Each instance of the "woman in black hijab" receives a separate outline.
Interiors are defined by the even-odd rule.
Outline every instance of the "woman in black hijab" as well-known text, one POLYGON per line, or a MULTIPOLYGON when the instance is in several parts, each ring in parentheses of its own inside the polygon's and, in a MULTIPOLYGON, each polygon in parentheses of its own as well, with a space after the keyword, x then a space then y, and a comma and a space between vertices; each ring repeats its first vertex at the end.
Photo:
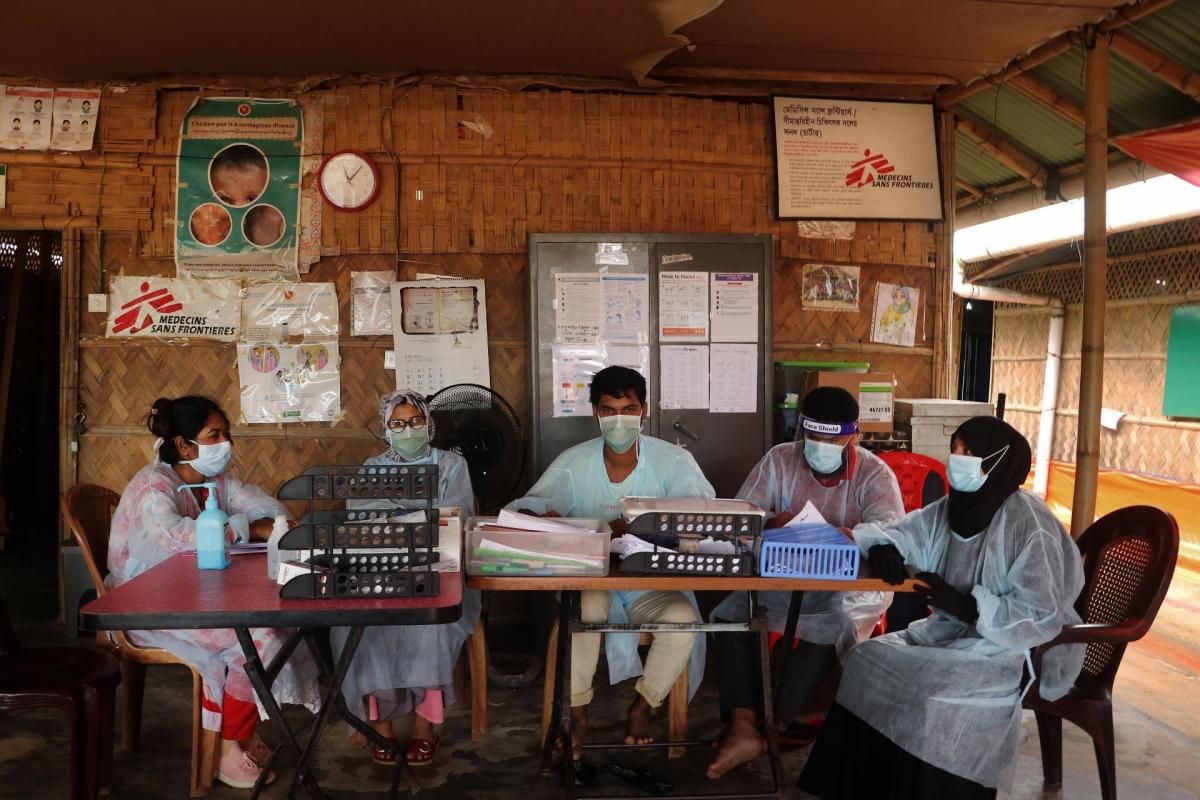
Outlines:
MULTIPOLYGON (((897 584, 911 568, 933 613, 904 630, 864 642, 848 654, 836 703, 800 777, 800 788, 824 798, 890 797, 894 800, 931 797, 990 798, 1009 785, 1019 739, 1021 701, 1030 679, 1023 677, 1030 650, 1056 637, 1064 625, 1080 622, 1073 606, 1083 586, 1082 560, 1074 543, 1040 498, 1020 488, 1030 469, 1030 446, 1019 432, 998 419, 983 417, 968 420, 954 433, 949 468, 951 494, 885 529, 873 524, 856 526, 853 535, 877 575, 897 584)), ((1082 645, 1052 647, 1043 660, 1039 694, 1050 701, 1067 693, 1082 665, 1082 645)))

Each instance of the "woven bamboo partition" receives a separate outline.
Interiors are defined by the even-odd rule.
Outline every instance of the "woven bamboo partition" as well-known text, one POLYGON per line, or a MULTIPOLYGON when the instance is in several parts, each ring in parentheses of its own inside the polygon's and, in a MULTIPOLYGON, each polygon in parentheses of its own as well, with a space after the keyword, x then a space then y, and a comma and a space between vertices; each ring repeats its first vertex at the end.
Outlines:
MULTIPOLYGON (((946 295, 948 270, 933 270, 934 231, 928 223, 863 222, 849 242, 800 238, 795 223, 776 221, 769 104, 763 100, 716 100, 667 96, 555 91, 508 92, 458 89, 421 84, 398 88, 369 83, 318 90, 305 97, 323 108, 322 153, 353 147, 370 153, 383 175, 380 198, 361 214, 324 211, 320 260, 304 280, 336 282, 341 304, 342 403, 346 418, 335 427, 303 424, 238 428, 237 467, 282 479, 316 462, 356 461, 381 447, 371 432, 378 394, 390 388, 393 376, 381 366, 389 337, 349 338, 350 271, 394 269, 401 280, 421 271, 487 279, 492 383, 529 425, 526 242, 529 232, 648 232, 771 233, 776 241, 774 316, 777 359, 869 360, 875 369, 895 372, 901 396, 929 396, 933 390, 933 298, 946 295), (915 286, 923 293, 917 345, 910 349, 870 344, 870 307, 878 281, 915 286), (802 312, 798 290, 803 263, 814 261, 862 265, 861 313, 802 312), (486 137, 462 123, 490 131, 486 137)), ((101 248, 104 275, 172 275, 175 159, 180 123, 197 92, 141 86, 104 93, 95 150, 83 154, 7 153, 9 208, 0 211, 0 225, 75 219, 82 226, 80 295, 106 289, 98 278, 101 248)), ((78 457, 78 478, 119 489, 148 458, 151 441, 144 424, 149 405, 158 396, 197 392, 213 396, 236 415, 238 392, 233 345, 124 342, 118 347, 102 338, 104 315, 80 312, 79 395, 89 420, 78 457)))

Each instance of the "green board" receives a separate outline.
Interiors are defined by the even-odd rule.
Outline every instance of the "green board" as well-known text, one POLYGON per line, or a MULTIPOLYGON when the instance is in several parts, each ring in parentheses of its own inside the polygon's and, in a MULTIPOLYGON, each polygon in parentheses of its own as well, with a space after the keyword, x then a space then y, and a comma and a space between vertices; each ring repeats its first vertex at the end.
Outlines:
POLYGON ((1177 307, 1172 314, 1168 346, 1163 407, 1164 415, 1172 417, 1200 417, 1200 305, 1177 307))

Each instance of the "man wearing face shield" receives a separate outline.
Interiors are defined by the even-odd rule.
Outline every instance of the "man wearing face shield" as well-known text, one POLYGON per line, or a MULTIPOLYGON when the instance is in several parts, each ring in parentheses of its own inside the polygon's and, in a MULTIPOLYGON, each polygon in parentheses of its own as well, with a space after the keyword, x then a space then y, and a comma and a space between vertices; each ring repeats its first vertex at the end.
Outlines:
MULTIPOLYGON (((858 404, 850 393, 838 387, 818 387, 805 396, 796 441, 773 447, 753 469, 737 495, 767 511, 766 528, 783 527, 810 502, 826 521, 848 533, 850 528, 865 522, 887 523, 901 518, 904 506, 895 476, 883 461, 858 445, 858 404)), ((776 722, 785 727, 811 700, 845 653, 855 644, 867 638, 891 596, 883 592, 805 592, 794 641, 787 657, 776 722)), ((708 768, 708 777, 716 779, 735 766, 765 754, 766 742, 758 730, 762 698, 756 634, 726 634, 715 637, 720 683, 721 713, 726 725, 718 753, 708 768)), ((759 592, 758 601, 766 608, 771 632, 783 633, 791 592, 759 592)), ((718 621, 744 621, 750 615, 746 592, 734 592, 712 612, 718 621)))
MULTIPOLYGON (((594 518, 609 520, 615 536, 625 533, 626 525, 619 517, 619 501, 626 496, 673 498, 712 498, 716 494, 688 450, 640 433, 647 413, 645 378, 633 369, 615 366, 598 371, 590 385, 590 399, 600 436, 573 446, 558 456, 524 498, 510 502, 507 508, 537 515, 594 518)), ((637 676, 637 696, 628 710, 625 743, 630 744, 650 743, 649 711, 660 706, 684 668, 689 668, 689 694, 696 692, 704 672, 704 638, 692 632, 655 634, 644 668, 637 654, 638 633, 607 633, 605 643, 611 684, 637 676)), ((701 621, 692 592, 674 591, 583 591, 581 598, 582 622, 643 623, 688 623, 701 621)), ((571 658, 572 729, 574 759, 579 760, 588 722, 587 709, 592 697, 592 684, 598 661, 601 633, 574 634, 571 658)))

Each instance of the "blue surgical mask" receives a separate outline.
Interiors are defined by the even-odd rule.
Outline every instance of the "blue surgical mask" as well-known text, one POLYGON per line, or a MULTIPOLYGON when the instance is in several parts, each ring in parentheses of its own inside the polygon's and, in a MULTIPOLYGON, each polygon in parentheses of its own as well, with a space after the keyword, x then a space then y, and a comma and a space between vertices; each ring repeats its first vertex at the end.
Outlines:
POLYGON ((408 427, 399 431, 388 430, 388 441, 391 448, 403 458, 408 459, 416 458, 424 452, 429 443, 429 432, 427 427, 416 428, 408 427))
MULTIPOLYGON (((982 457, 954 454, 950 455, 947 468, 947 477, 951 488, 959 492, 970 493, 978 491, 986 482, 988 475, 982 471, 982 462, 998 455, 1002 458, 1009 446, 1005 447, 986 457, 982 457)), ((1000 463, 998 458, 996 464, 1000 463)))
POLYGON ((806 438, 804 444, 804 451, 805 459, 814 472, 826 475, 837 472, 842 466, 845 446, 806 438))
POLYGON ((200 444, 196 443, 199 451, 197 458, 181 462, 191 466, 204 477, 211 478, 221 475, 227 468, 232 456, 232 444, 228 441, 212 444, 200 444))
POLYGON ((618 454, 623 454, 630 449, 639 435, 642 420, 640 415, 615 415, 599 418, 599 425, 604 442, 618 454))

